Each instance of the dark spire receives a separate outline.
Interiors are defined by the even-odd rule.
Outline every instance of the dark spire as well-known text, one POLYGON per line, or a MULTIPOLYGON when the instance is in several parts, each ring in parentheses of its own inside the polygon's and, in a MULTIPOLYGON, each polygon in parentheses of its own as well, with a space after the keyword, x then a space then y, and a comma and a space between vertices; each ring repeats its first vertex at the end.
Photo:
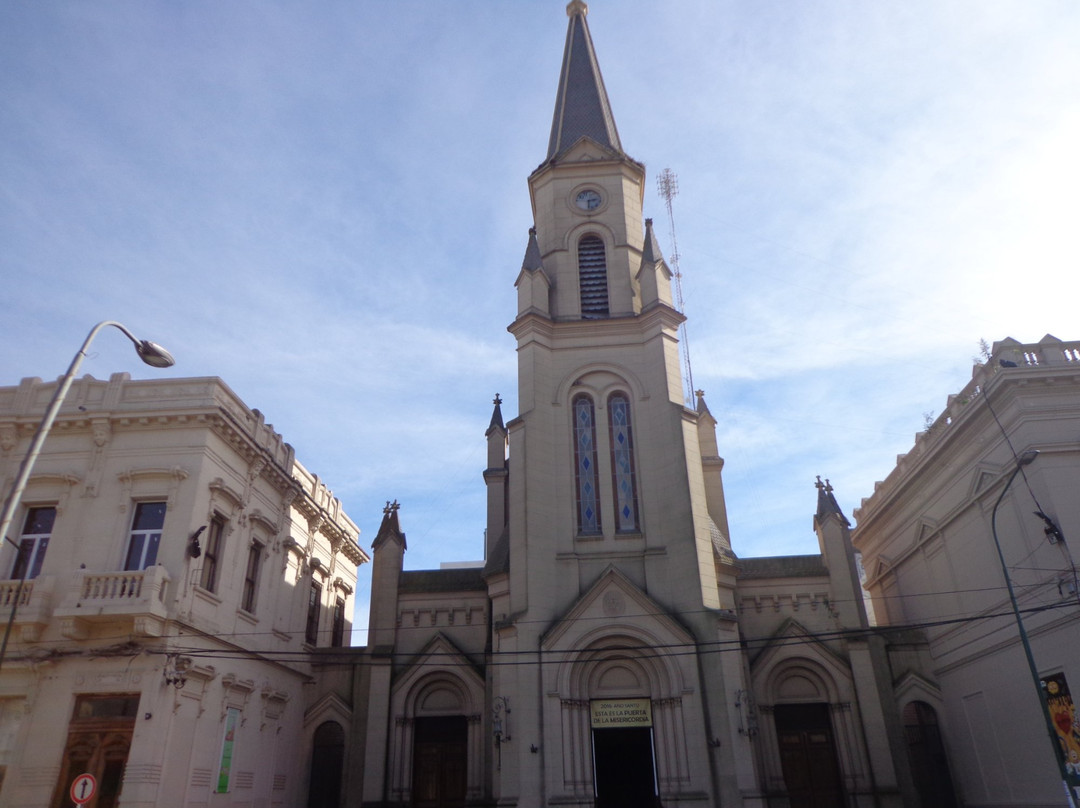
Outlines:
POLYGON ((572 0, 567 7, 569 23, 546 162, 555 159, 584 136, 619 155, 623 152, 586 21, 588 6, 581 0, 572 0))
POLYGON ((383 514, 383 519, 375 539, 372 545, 373 549, 377 550, 390 539, 399 541, 403 548, 407 548, 405 534, 401 531, 398 516, 399 504, 395 499, 393 502, 387 501, 383 514))
POLYGON ((494 407, 490 423, 485 435, 490 435, 493 429, 498 429, 504 432, 506 431, 501 410, 502 399, 497 393, 493 401, 494 407))
POLYGON ((653 220, 650 217, 645 220, 646 229, 642 254, 642 261, 654 264, 663 260, 662 252, 655 235, 652 224, 653 220))
POLYGON ((537 239, 535 226, 529 229, 529 238, 522 266, 523 270, 542 270, 543 268, 540 250, 537 239))
POLYGON ((833 494, 833 489, 828 479, 823 482, 819 475, 814 486, 818 489, 818 500, 816 516, 816 520, 820 521, 828 514, 835 514, 843 521, 846 526, 851 524, 844 515, 833 494))

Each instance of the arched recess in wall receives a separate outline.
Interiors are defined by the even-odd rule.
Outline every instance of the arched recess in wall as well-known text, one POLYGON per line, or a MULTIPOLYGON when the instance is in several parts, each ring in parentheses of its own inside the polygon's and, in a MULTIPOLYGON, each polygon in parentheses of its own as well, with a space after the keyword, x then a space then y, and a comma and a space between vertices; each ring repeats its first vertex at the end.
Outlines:
POLYGON ((560 750, 565 792, 589 798, 595 781, 591 705, 596 700, 648 699, 650 704, 652 746, 657 788, 661 796, 678 794, 690 785, 690 772, 683 699, 688 690, 684 686, 685 672, 680 670, 678 660, 653 652, 649 649, 677 644, 681 638, 667 637, 624 623, 591 632, 561 669, 557 678, 561 710, 560 750))
POLYGON ((948 763, 937 713, 931 705, 923 701, 911 701, 903 708, 902 717, 906 745, 913 778, 922 808, 956 808, 955 790, 948 763))
POLYGON ((391 801, 406 804, 423 801, 414 793, 418 786, 438 781, 440 788, 461 789, 463 798, 467 803, 480 799, 483 791, 484 745, 482 718, 485 700, 485 683, 471 661, 443 635, 438 635, 428 645, 414 666, 406 670, 394 684, 390 694, 389 797, 391 801))
MULTIPOLYGON (((840 793, 853 794, 873 788, 867 759, 861 712, 850 669, 842 659, 824 648, 808 642, 809 635, 802 626, 793 621, 776 636, 777 642, 751 663, 751 674, 759 710, 764 786, 772 790, 787 790, 789 778, 796 776, 788 767, 801 756, 806 760, 814 757, 835 760, 840 793)), ((812 797, 826 804, 841 798, 834 791, 812 797)))
POLYGON ((339 808, 341 801, 341 788, 344 758, 345 734, 341 725, 335 721, 325 721, 316 728, 313 737, 313 746, 310 766, 309 789, 307 808, 339 808))

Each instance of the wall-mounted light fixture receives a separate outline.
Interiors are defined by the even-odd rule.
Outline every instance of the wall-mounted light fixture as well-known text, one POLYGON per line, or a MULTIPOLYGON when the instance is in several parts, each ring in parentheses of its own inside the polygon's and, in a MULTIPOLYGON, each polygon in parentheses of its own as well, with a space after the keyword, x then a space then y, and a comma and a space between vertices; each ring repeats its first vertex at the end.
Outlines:
POLYGON ((496 747, 511 740, 508 718, 511 712, 508 698, 504 696, 498 696, 493 699, 492 718, 492 729, 496 747))
POLYGON ((193 661, 191 657, 181 656, 177 654, 169 654, 166 658, 166 663, 163 672, 163 677, 166 684, 171 685, 177 689, 182 689, 186 683, 188 672, 192 665, 193 661))
POLYGON ((198 528, 193 534, 190 539, 188 550, 188 552, 191 558, 197 558, 201 556, 202 550, 199 540, 200 535, 208 528, 204 525, 198 528))

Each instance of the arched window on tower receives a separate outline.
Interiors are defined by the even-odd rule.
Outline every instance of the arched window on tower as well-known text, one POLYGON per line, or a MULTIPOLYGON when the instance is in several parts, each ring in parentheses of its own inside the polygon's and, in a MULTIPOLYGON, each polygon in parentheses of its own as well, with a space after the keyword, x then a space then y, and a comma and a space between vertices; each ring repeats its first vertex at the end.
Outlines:
POLYGON ((578 244, 578 258, 581 310, 582 319, 599 319, 608 317, 609 312, 605 249, 603 242, 598 236, 590 234, 581 238, 578 244))
POLYGON ((622 393, 613 393, 608 400, 608 411, 610 430, 613 487, 615 500, 616 528, 618 532, 635 532, 639 530, 632 434, 630 419, 630 404, 627 396, 622 393))
POLYGON ((600 534, 601 528, 598 495, 598 478, 596 456, 596 434, 594 405, 592 399, 585 395, 579 395, 573 399, 575 475, 577 506, 578 532, 582 534, 600 534))

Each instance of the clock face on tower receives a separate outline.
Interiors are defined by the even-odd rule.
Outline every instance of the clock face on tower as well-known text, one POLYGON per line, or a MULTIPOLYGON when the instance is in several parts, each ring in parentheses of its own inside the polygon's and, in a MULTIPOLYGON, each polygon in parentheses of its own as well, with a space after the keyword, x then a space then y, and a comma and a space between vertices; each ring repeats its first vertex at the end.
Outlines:
POLYGON ((598 208, 602 202, 602 197, 598 191, 591 189, 585 189, 578 193, 575 198, 575 205, 580 209, 586 211, 592 211, 598 208))

